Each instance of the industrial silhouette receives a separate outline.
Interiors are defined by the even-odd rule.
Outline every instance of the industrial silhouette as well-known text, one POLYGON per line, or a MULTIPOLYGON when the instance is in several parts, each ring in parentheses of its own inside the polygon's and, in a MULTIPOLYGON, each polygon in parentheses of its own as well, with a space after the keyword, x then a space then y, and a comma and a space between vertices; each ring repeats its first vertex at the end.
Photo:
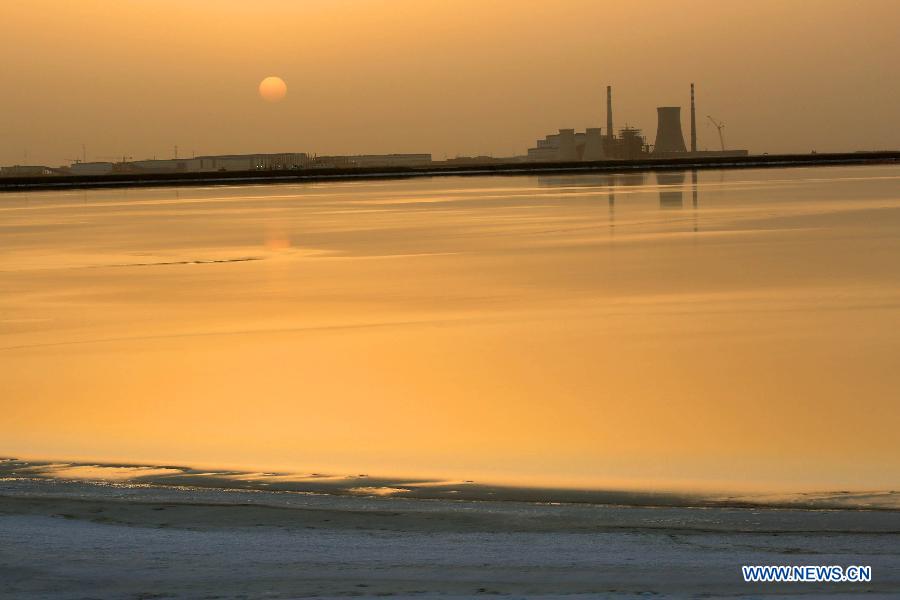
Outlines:
POLYGON ((691 102, 690 113, 691 152, 697 152, 696 120, 695 97, 694 83, 691 83, 690 90, 691 88, 690 97, 691 102))
POLYGON ((658 107, 657 112, 658 117, 657 132, 653 153, 658 154, 683 153, 687 152, 681 128, 681 107, 658 107))
POLYGON ((173 158, 136 160, 126 153, 89 161, 83 146, 81 159, 74 160, 71 165, 57 168, 20 165, 0 168, 0 176, 16 177, 73 176, 98 176, 135 174, 145 176, 185 173, 304 171, 323 169, 347 170, 381 168, 424 168, 443 165, 450 167, 473 165, 552 162, 565 163, 615 160, 664 159, 694 157, 735 157, 748 155, 747 150, 726 150, 723 131, 724 123, 712 117, 706 116, 717 127, 721 150, 697 150, 695 87, 690 83, 690 151, 686 146, 682 130, 680 106, 662 106, 657 108, 657 129, 654 144, 649 144, 641 129, 626 125, 616 131, 614 127, 612 86, 606 86, 606 131, 599 127, 588 127, 583 131, 565 127, 540 139, 524 155, 503 157, 481 156, 459 157, 434 162, 431 154, 340 155, 324 156, 303 152, 297 153, 208 155, 180 158, 176 144, 173 158))
POLYGON ((590 127, 583 132, 577 132, 572 129, 562 129, 537 141, 534 147, 528 149, 525 160, 531 162, 564 162, 615 159, 625 160, 657 157, 663 158, 731 156, 748 156, 747 150, 726 150, 721 132, 724 124, 716 122, 719 129, 721 150, 715 151, 698 151, 697 146, 697 136, 695 86, 690 83, 690 150, 687 149, 682 131, 680 106, 665 106, 657 108, 657 131, 654 143, 649 145, 641 130, 627 125, 616 132, 613 125, 612 87, 607 85, 606 128, 605 135, 600 128, 590 127), (595 140, 599 137, 602 141, 602 155, 597 149, 595 140))
POLYGON ((724 139, 723 130, 725 126, 725 123, 718 120, 707 114, 707 117, 713 124, 717 129, 721 147, 722 151, 725 151, 725 143, 724 139))

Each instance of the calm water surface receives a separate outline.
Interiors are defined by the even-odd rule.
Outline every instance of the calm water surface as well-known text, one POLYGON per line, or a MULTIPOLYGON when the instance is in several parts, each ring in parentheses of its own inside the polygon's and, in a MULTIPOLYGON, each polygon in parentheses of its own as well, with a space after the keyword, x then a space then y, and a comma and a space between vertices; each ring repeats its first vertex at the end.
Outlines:
POLYGON ((70 458, 416 475, 535 484, 668 488, 689 487, 890 489, 900 484, 900 167, 845 167, 611 176, 500 177, 215 188, 77 191, 0 195, 0 454, 70 458))

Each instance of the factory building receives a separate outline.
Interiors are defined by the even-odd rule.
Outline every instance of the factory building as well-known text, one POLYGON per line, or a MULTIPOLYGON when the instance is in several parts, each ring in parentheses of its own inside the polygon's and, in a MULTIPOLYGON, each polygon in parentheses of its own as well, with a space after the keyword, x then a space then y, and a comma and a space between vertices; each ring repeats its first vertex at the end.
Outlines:
POLYGON ((353 168, 353 164, 351 161, 349 156, 341 155, 336 155, 332 156, 326 155, 317 155, 312 158, 310 165, 310 168, 318 169, 325 168, 353 168))
POLYGON ((624 126, 617 135, 603 136, 600 128, 588 128, 583 132, 576 132, 571 129, 561 129, 558 133, 548 135, 537 141, 535 147, 527 150, 527 160, 531 162, 556 162, 597 161, 609 159, 636 159, 648 153, 648 147, 640 129, 624 126))
POLYGON ((305 153, 277 153, 273 154, 227 155, 200 156, 187 159, 145 160, 126 163, 133 171, 148 173, 184 172, 215 172, 269 170, 280 170, 305 168, 309 162, 309 156, 305 153))
POLYGON ((584 144, 580 152, 580 159, 586 161, 594 161, 606 159, 605 146, 601 133, 601 128, 597 128, 586 128, 584 136, 584 144))
POLYGON ((499 157, 483 155, 477 156, 458 156, 446 159, 443 161, 433 163, 436 165, 459 166, 474 166, 481 165, 500 164, 504 165, 516 163, 525 162, 526 156, 513 156, 499 157))
POLYGON ((432 154, 398 154, 376 155, 325 155, 312 157, 310 168, 368 168, 391 167, 426 167, 433 164, 432 154))
POLYGON ((112 173, 115 166, 115 164, 111 162, 77 162, 70 165, 69 170, 70 174, 80 176, 89 176, 106 175, 112 173))
POLYGON ((573 129, 560 129, 558 133, 548 135, 537 141, 535 147, 527 150, 527 160, 533 162, 566 162, 600 160, 606 159, 605 145, 600 128, 588 128, 583 132, 577 132, 573 129))
POLYGON ((180 159, 153 159, 125 162, 76 162, 69 166, 69 174, 87 176, 106 175, 118 173, 172 173, 271 170, 298 169, 307 167, 310 159, 306 153, 281 153, 275 154, 231 155, 203 156, 180 159))
POLYGON ((36 177, 57 175, 61 174, 59 169, 54 168, 41 165, 15 165, 13 166, 0 167, 0 177, 36 177))
POLYGON ((528 149, 526 159, 531 162, 554 162, 597 161, 609 159, 636 159, 649 154, 649 147, 640 129, 627 126, 619 130, 618 135, 614 134, 612 107, 612 88, 607 86, 607 128, 604 136, 600 127, 591 127, 582 132, 576 132, 571 129, 560 129, 558 133, 548 135, 536 142, 535 147, 528 149))

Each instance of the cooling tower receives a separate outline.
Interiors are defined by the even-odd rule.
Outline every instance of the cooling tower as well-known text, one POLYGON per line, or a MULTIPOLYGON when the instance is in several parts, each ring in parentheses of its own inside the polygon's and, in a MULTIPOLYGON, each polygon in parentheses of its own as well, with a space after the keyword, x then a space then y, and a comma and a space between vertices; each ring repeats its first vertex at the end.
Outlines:
POLYGON ((683 137, 680 118, 680 113, 681 107, 658 107, 658 122, 657 133, 654 150, 654 153, 684 153, 687 151, 683 137))
POLYGON ((559 129, 559 142, 557 160, 564 162, 572 162, 578 160, 574 129, 559 129))
POLYGON ((582 160, 587 161, 594 161, 603 160, 605 157, 603 146, 603 141, 600 128, 587 128, 585 132, 585 144, 582 156, 582 160))

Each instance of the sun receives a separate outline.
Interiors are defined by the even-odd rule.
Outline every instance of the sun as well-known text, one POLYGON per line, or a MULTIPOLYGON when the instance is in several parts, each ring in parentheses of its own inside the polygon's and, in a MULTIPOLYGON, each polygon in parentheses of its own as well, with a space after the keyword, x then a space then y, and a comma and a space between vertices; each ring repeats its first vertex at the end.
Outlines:
POLYGON ((269 76, 262 80, 258 88, 260 97, 269 102, 275 103, 281 101, 287 96, 287 86, 285 82, 282 78, 275 76, 269 76))

